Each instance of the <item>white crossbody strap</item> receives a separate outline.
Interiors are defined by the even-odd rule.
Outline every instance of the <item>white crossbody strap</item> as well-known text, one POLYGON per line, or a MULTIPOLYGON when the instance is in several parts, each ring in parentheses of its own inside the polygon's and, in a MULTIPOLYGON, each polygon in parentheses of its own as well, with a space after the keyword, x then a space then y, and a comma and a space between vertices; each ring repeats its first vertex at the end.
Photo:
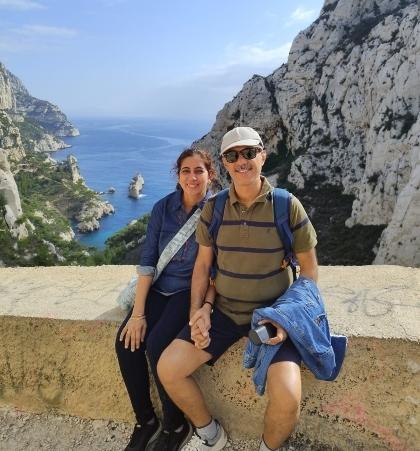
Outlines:
POLYGON ((157 280, 162 272, 169 262, 186 242, 191 235, 195 232, 199 217, 202 209, 198 208, 173 238, 166 246, 160 256, 157 264, 155 274, 153 280, 153 284, 157 280))

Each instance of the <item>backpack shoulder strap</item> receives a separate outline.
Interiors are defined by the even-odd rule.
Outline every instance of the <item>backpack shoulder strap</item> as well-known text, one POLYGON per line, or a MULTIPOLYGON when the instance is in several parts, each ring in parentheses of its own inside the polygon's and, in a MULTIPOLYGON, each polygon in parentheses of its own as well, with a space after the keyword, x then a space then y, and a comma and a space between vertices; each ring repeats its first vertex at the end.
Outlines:
POLYGON ((216 253, 217 253, 216 245, 216 241, 219 229, 222 223, 225 206, 226 201, 228 197, 229 190, 228 188, 221 191, 214 196, 214 206, 212 218, 210 224, 208 228, 209 233, 213 241, 213 245, 216 253))
POLYGON ((217 254, 218 252, 216 243, 218 232, 223 220, 224 211, 226 202, 228 197, 229 190, 228 188, 221 191, 214 196, 214 205, 212 217, 211 221, 208 227, 208 230, 213 242, 213 247, 214 255, 213 264, 210 273, 210 279, 213 280, 215 279, 217 271, 217 254))
POLYGON ((297 278, 296 271, 297 262, 293 252, 293 234, 290 225, 290 215, 292 198, 290 193, 287 190, 279 188, 274 188, 272 192, 274 221, 276 228, 285 248, 285 255, 283 263, 284 267, 290 265, 293 273, 294 281, 297 278))

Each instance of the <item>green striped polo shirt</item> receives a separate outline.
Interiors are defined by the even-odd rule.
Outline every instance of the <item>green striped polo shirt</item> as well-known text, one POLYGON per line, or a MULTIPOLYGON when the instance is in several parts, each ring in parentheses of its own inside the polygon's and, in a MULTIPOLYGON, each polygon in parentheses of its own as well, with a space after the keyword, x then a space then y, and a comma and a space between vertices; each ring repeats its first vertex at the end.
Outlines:
MULTIPOLYGON (((230 188, 224 211, 223 220, 218 233, 216 243, 218 249, 217 264, 218 268, 215 282, 217 294, 216 306, 237 324, 245 324, 250 323, 253 309, 269 305, 289 287, 294 279, 290 267, 284 270, 280 268, 285 252, 274 222, 271 195, 272 187, 266 179, 262 177, 263 182, 261 192, 252 205, 247 210, 238 200, 232 184, 230 188)), ((316 246, 317 242, 315 231, 302 205, 296 197, 292 196, 290 223, 293 234, 293 248, 295 253, 308 251, 316 246)), ((196 239, 199 244, 208 247, 214 245, 207 228, 211 221, 215 200, 209 199, 202 212, 196 233, 196 239)))

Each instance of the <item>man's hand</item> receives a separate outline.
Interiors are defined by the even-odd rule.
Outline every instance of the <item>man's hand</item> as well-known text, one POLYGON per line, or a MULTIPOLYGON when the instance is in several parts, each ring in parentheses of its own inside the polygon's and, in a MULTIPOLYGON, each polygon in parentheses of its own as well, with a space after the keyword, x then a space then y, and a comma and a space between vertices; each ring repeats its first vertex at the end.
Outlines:
POLYGON ((262 320, 257 324, 261 325, 269 323, 269 324, 273 325, 276 329, 276 336, 266 341, 265 344, 274 345, 276 345, 283 342, 287 339, 288 335, 285 329, 278 324, 270 320, 262 320))
POLYGON ((190 319, 189 324, 191 328, 191 338, 194 342, 195 346, 199 349, 203 349, 209 346, 210 340, 209 331, 211 326, 210 315, 210 311, 206 304, 198 310, 192 315, 190 319))

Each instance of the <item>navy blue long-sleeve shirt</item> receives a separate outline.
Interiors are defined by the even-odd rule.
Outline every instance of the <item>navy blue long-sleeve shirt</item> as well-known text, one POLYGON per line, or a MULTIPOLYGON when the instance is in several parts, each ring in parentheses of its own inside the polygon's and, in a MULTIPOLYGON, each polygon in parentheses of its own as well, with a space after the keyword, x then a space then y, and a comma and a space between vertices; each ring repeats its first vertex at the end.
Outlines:
MULTIPOLYGON (((210 195, 209 191, 203 200, 187 214, 184 209, 182 203, 182 190, 177 190, 164 197, 155 204, 152 210, 150 219, 148 224, 145 243, 142 250, 138 272, 140 275, 154 275, 156 267, 159 257, 167 245, 198 207, 202 208, 210 195)), ((191 236, 167 265, 154 285, 155 289, 166 294, 170 294, 190 288, 193 268, 198 249, 198 245, 195 240, 195 233, 191 236)))

